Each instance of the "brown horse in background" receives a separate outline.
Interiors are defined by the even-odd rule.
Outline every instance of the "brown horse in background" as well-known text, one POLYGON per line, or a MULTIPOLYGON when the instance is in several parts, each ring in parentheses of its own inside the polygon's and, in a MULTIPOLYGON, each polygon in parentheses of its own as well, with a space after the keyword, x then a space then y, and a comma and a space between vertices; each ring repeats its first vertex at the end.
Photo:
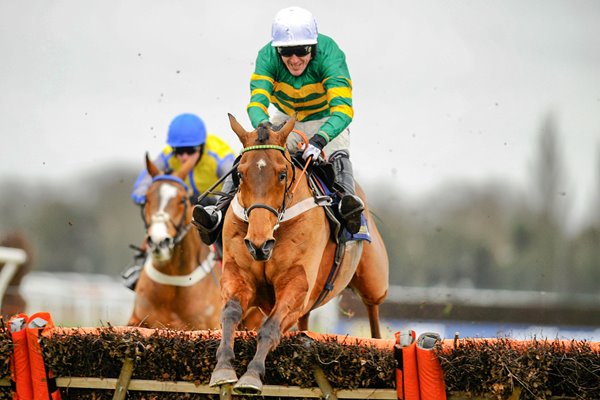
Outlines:
MULTIPOLYGON (((217 363, 209 385, 216 386, 237 382, 233 390, 242 393, 261 393, 266 355, 279 344, 282 334, 297 324, 300 330, 306 330, 311 309, 332 299, 348 286, 359 294, 368 311, 371 333, 374 338, 381 338, 378 307, 387 295, 388 285, 388 260, 385 246, 369 211, 365 210, 372 242, 352 241, 347 243, 346 252, 333 288, 322 301, 318 302, 333 264, 337 245, 332 238, 326 214, 322 207, 314 206, 313 196, 307 180, 293 164, 286 148, 286 141, 295 124, 294 117, 278 131, 263 128, 247 133, 233 116, 229 115, 231 126, 244 147, 238 168, 239 190, 225 217, 223 229, 224 256, 221 283, 224 306, 221 319, 222 337, 217 353, 217 363), (251 307, 258 307, 268 316, 259 328, 257 350, 244 375, 238 380, 232 362, 234 358, 233 342, 234 331, 243 317, 251 307)), ((366 205, 365 193, 357 186, 357 191, 366 205)))
POLYGON ((146 155, 146 167, 149 174, 153 177, 153 181, 146 194, 146 202, 143 209, 143 217, 146 228, 146 241, 150 254, 147 259, 135 289, 134 309, 127 325, 147 327, 164 327, 183 330, 218 329, 221 311, 219 282, 221 270, 211 249, 200 241, 199 235, 195 231, 191 232, 192 209, 185 179, 199 157, 190 157, 181 169, 170 175, 164 175, 146 155))
POLYGON ((0 246, 12 249, 21 249, 25 254, 25 261, 21 263, 14 263, 16 268, 12 271, 5 270, 9 263, 0 262, 0 276, 2 276, 2 281, 1 285, 6 288, 1 299, 1 315, 5 317, 9 317, 26 311, 26 302, 20 292, 20 286, 23 278, 31 269, 33 251, 30 243, 25 237, 23 233, 14 231, 6 234, 0 241, 0 246))

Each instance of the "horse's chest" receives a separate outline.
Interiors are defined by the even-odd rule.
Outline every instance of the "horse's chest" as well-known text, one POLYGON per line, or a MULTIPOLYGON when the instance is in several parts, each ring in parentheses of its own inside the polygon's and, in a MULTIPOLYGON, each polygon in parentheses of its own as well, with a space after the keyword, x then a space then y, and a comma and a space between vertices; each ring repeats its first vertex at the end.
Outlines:
POLYGON ((255 302, 255 304, 263 310, 263 312, 267 314, 271 311, 276 299, 275 291, 272 285, 262 285, 258 287, 255 302))

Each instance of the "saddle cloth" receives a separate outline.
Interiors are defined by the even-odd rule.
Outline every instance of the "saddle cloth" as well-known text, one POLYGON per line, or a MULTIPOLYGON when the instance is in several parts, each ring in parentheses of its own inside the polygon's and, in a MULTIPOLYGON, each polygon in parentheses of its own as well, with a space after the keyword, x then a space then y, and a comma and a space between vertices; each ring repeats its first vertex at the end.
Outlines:
POLYGON ((308 175, 309 184, 315 197, 327 196, 331 198, 331 205, 323 207, 329 220, 332 233, 337 242, 343 242, 363 240, 371 241, 371 236, 368 227, 367 221, 363 212, 361 215, 361 228, 357 233, 351 234, 346 230, 341 222, 338 205, 341 199, 338 191, 333 189, 333 172, 330 164, 322 164, 314 166, 308 170, 308 175))

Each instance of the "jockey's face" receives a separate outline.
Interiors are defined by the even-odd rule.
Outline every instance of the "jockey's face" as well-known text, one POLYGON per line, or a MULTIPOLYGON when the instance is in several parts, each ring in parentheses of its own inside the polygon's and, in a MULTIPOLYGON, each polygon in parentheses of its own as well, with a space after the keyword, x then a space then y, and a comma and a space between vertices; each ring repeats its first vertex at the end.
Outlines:
MULTIPOLYGON (((187 152, 175 153, 175 155, 179 161, 182 165, 191 157, 195 156, 199 151, 198 149, 197 151, 189 153, 187 152)), ((199 156, 198 161, 200 158, 199 156)))
POLYGON ((202 145, 198 146, 193 146, 181 147, 173 148, 173 152, 182 165, 184 163, 191 157, 199 153, 198 161, 200 159, 202 150, 202 145))
POLYGON ((294 76, 300 76, 305 70, 307 66, 311 59, 311 53, 304 56, 298 56, 294 54, 290 56, 281 56, 283 62, 286 66, 290 73, 294 76))
POLYGON ((194 156, 197 152, 192 154, 184 153, 176 154, 177 159, 179 160, 181 164, 185 163, 190 157, 194 156))

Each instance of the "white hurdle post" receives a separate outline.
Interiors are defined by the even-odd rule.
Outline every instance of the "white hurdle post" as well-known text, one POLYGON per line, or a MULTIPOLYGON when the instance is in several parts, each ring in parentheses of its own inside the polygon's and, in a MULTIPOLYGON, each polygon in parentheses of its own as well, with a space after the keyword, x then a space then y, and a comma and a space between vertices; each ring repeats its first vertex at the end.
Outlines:
POLYGON ((4 263, 4 267, 0 271, 0 311, 1 309, 3 299, 9 284, 16 272, 19 266, 27 260, 27 254, 23 249, 4 247, 0 247, 0 263, 4 263))

